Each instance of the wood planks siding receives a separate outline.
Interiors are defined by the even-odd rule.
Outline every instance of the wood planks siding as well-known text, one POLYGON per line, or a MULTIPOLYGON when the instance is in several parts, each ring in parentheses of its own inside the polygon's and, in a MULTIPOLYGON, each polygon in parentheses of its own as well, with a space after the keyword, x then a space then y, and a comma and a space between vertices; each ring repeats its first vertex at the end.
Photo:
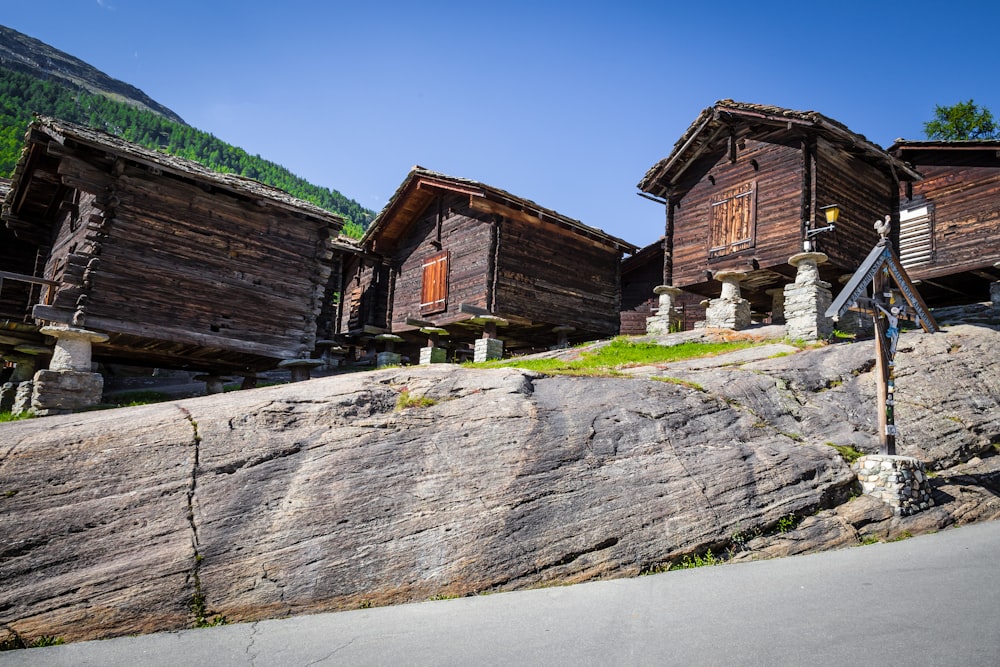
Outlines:
POLYGON ((1000 167, 961 165, 918 165, 917 169, 926 177, 913 185, 914 204, 904 202, 904 206, 915 207, 922 201, 933 206, 933 262, 911 268, 910 277, 914 279, 925 279, 988 267, 1000 259, 1000 167))
POLYGON ((392 263, 398 267, 393 295, 392 322, 393 332, 414 328, 406 323, 407 319, 428 319, 442 325, 465 317, 459 310, 462 303, 486 309, 490 268, 490 220, 482 218, 469 208, 467 194, 441 194, 429 203, 424 212, 418 215, 399 246, 392 254, 392 263), (444 309, 431 314, 422 311, 425 262, 441 254, 443 250, 449 253, 446 276, 447 297, 444 309), (440 242, 439 237, 439 214, 440 218, 440 242))
POLYGON ((802 163, 801 152, 797 146, 771 143, 747 139, 743 148, 738 151, 736 162, 731 162, 727 151, 722 149, 706 154, 689 171, 690 176, 681 185, 673 219, 673 284, 679 288, 706 282, 706 271, 714 272, 726 268, 748 269, 754 258, 762 269, 786 264, 789 256, 800 249, 802 163), (732 193, 755 193, 755 227, 752 243, 712 257, 712 224, 714 204, 729 198, 732 193))
POLYGON ((619 269, 620 257, 617 251, 551 225, 531 224, 505 217, 500 225, 499 256, 496 302, 496 314, 525 318, 533 322, 572 326, 595 337, 617 334, 620 322, 619 269))

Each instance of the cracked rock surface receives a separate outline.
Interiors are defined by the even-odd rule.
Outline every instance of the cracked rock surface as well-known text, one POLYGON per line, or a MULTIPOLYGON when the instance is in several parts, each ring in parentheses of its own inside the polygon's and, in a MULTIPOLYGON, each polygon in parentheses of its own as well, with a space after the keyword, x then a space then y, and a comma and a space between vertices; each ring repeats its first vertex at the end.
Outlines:
POLYGON ((835 345, 802 352, 786 349, 631 370, 635 378, 547 377, 516 369, 481 370, 449 366, 396 368, 154 405, 1 424, 0 432, 0 619, 23 636, 55 635, 68 641, 179 628, 222 615, 231 622, 637 574, 709 549, 738 558, 769 556, 854 544, 870 534, 883 539, 998 515, 995 443, 1000 442, 999 333, 988 327, 963 325, 935 335, 904 333, 897 367, 899 449, 942 471, 935 480, 937 508, 902 520, 868 497, 851 500, 855 476, 830 443, 876 451, 871 342, 835 345), (397 408, 402 391, 433 400, 429 406, 397 408), (791 514, 800 519, 795 528, 775 535, 774 527, 791 514), (688 385, 656 381, 655 377, 684 380, 688 385))

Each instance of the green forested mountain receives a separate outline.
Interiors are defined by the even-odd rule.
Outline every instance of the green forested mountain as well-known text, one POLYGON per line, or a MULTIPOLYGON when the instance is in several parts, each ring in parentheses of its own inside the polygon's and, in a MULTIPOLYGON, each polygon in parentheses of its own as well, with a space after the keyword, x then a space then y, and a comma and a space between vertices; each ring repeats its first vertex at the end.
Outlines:
POLYGON ((34 112, 101 129, 147 147, 191 159, 217 171, 239 174, 281 189, 292 195, 344 216, 349 221, 344 228, 344 234, 360 237, 375 213, 336 191, 314 185, 290 172, 285 168, 222 141, 210 134, 169 119, 162 115, 63 83, 59 80, 38 78, 0 65, 0 176, 9 176, 16 162, 24 141, 24 134, 34 112))

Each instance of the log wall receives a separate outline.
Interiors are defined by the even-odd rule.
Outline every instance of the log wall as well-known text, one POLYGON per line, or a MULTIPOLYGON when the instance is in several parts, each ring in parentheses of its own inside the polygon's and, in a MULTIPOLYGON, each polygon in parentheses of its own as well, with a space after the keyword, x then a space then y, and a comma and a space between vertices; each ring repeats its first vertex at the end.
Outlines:
POLYGON ((314 348, 316 318, 330 271, 327 225, 220 191, 207 191, 192 182, 136 166, 119 164, 117 176, 98 169, 77 157, 65 155, 59 171, 66 183, 101 195, 82 199, 91 204, 86 223, 73 230, 69 215, 63 218, 50 261, 50 275, 60 275, 65 282, 53 305, 56 312, 72 312, 83 326, 88 318, 101 321, 103 328, 155 338, 161 329, 165 340, 273 356, 279 358, 305 356, 314 348))
POLYGON ((925 279, 989 267, 1000 260, 1000 167, 961 165, 916 165, 925 179, 912 185, 913 198, 903 203, 922 201, 933 204, 933 255, 931 264, 914 267, 908 272, 913 279, 925 279))
POLYGON ((492 269, 490 251, 491 247, 492 223, 488 216, 477 213, 470 208, 467 195, 449 194, 436 196, 410 226, 407 234, 393 254, 392 261, 397 268, 392 303, 392 331, 413 329, 405 323, 408 318, 426 320, 442 325, 466 317, 460 310, 460 305, 465 304, 484 309, 490 308, 491 291, 488 278, 492 269), (442 250, 449 250, 448 293, 446 308, 443 312, 427 315, 421 315, 420 302, 424 261, 442 250), (437 221, 441 215, 440 247, 434 244, 438 240, 437 221))
POLYGON ((820 137, 816 145, 816 190, 815 197, 817 226, 825 226, 819 207, 835 203, 839 204, 841 211, 835 231, 817 236, 817 249, 829 256, 828 270, 836 267, 844 273, 852 273, 880 238, 873 228, 875 220, 882 220, 887 213, 892 217, 894 235, 898 233, 898 186, 889 173, 841 150, 820 137))
POLYGON ((575 336, 601 337, 615 335, 620 327, 620 255, 616 250, 554 225, 528 222, 506 217, 500 223, 495 311, 498 315, 525 318, 536 324, 566 325, 576 327, 575 336))
POLYGON ((831 261, 820 268, 827 274, 851 273, 879 239, 872 229, 874 221, 888 213, 898 222, 897 185, 889 173, 838 148, 823 138, 812 139, 790 138, 783 144, 747 139, 733 163, 723 148, 704 156, 691 167, 686 181, 680 186, 681 197, 675 201, 672 268, 674 285, 682 288, 706 283, 709 275, 724 269, 740 270, 771 269, 789 276, 793 275, 787 264, 789 258, 802 250, 802 220, 811 219, 816 227, 826 226, 821 207, 835 203, 841 206, 841 215, 835 231, 814 236, 816 248, 829 256, 831 261), (709 248, 713 197, 748 183, 756 183, 756 221, 753 246, 749 249, 710 258, 709 248))
POLYGON ((800 231, 803 172, 802 154, 799 146, 770 143, 747 139, 743 149, 738 150, 736 162, 731 162, 726 150, 720 149, 705 156, 692 165, 679 189, 682 194, 674 211, 673 248, 673 285, 679 288, 706 282, 706 271, 716 272, 725 269, 751 270, 751 260, 756 259, 761 269, 787 264, 787 258, 801 249, 800 231), (756 181, 756 220, 754 245, 749 249, 709 259, 709 246, 713 198, 728 190, 756 181))

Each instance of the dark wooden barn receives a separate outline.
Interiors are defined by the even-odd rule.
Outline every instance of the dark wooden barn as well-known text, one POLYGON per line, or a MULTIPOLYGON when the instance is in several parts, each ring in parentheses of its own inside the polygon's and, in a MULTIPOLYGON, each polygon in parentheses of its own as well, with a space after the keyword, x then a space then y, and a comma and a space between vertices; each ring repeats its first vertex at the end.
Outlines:
POLYGON ((890 147, 889 152, 920 173, 922 180, 903 183, 901 194, 899 253, 901 262, 912 279, 920 282, 921 294, 928 303, 935 305, 989 300, 989 284, 1000 280, 1000 141, 901 141, 890 147))
POLYGON ((667 215, 662 283, 710 297, 718 296, 721 284, 713 277, 723 271, 743 272, 742 294, 758 312, 770 311, 771 299, 765 292, 794 280, 795 268, 787 262, 792 255, 803 251, 807 230, 825 226, 821 209, 836 203, 842 211, 834 232, 812 236, 815 248, 829 256, 829 261, 819 266, 822 278, 836 286, 839 277, 853 272, 878 238, 871 226, 887 214, 898 217, 900 184, 918 178, 917 174, 873 143, 821 114, 724 100, 704 110, 677 142, 670 155, 653 166, 638 185, 640 190, 663 201, 667 215))
POLYGON ((239 373, 273 368, 280 360, 310 357, 316 346, 317 320, 339 269, 340 254, 333 252, 334 240, 343 224, 341 217, 251 179, 214 172, 193 162, 146 149, 101 131, 42 117, 29 126, 24 150, 2 210, 0 322, 27 342, 44 340, 37 330, 44 324, 80 327, 110 336, 93 347, 94 360, 145 366, 239 373))
POLYGON ((361 239, 367 255, 348 260, 340 333, 355 339, 383 331, 398 335, 417 346, 427 339, 419 330, 430 326, 447 329, 449 341, 460 346, 481 337, 491 316, 507 322, 497 333, 508 349, 538 349, 555 344, 561 331, 570 341, 594 339, 618 334, 620 293, 619 264, 623 254, 637 249, 631 244, 495 187, 414 167, 361 239))

